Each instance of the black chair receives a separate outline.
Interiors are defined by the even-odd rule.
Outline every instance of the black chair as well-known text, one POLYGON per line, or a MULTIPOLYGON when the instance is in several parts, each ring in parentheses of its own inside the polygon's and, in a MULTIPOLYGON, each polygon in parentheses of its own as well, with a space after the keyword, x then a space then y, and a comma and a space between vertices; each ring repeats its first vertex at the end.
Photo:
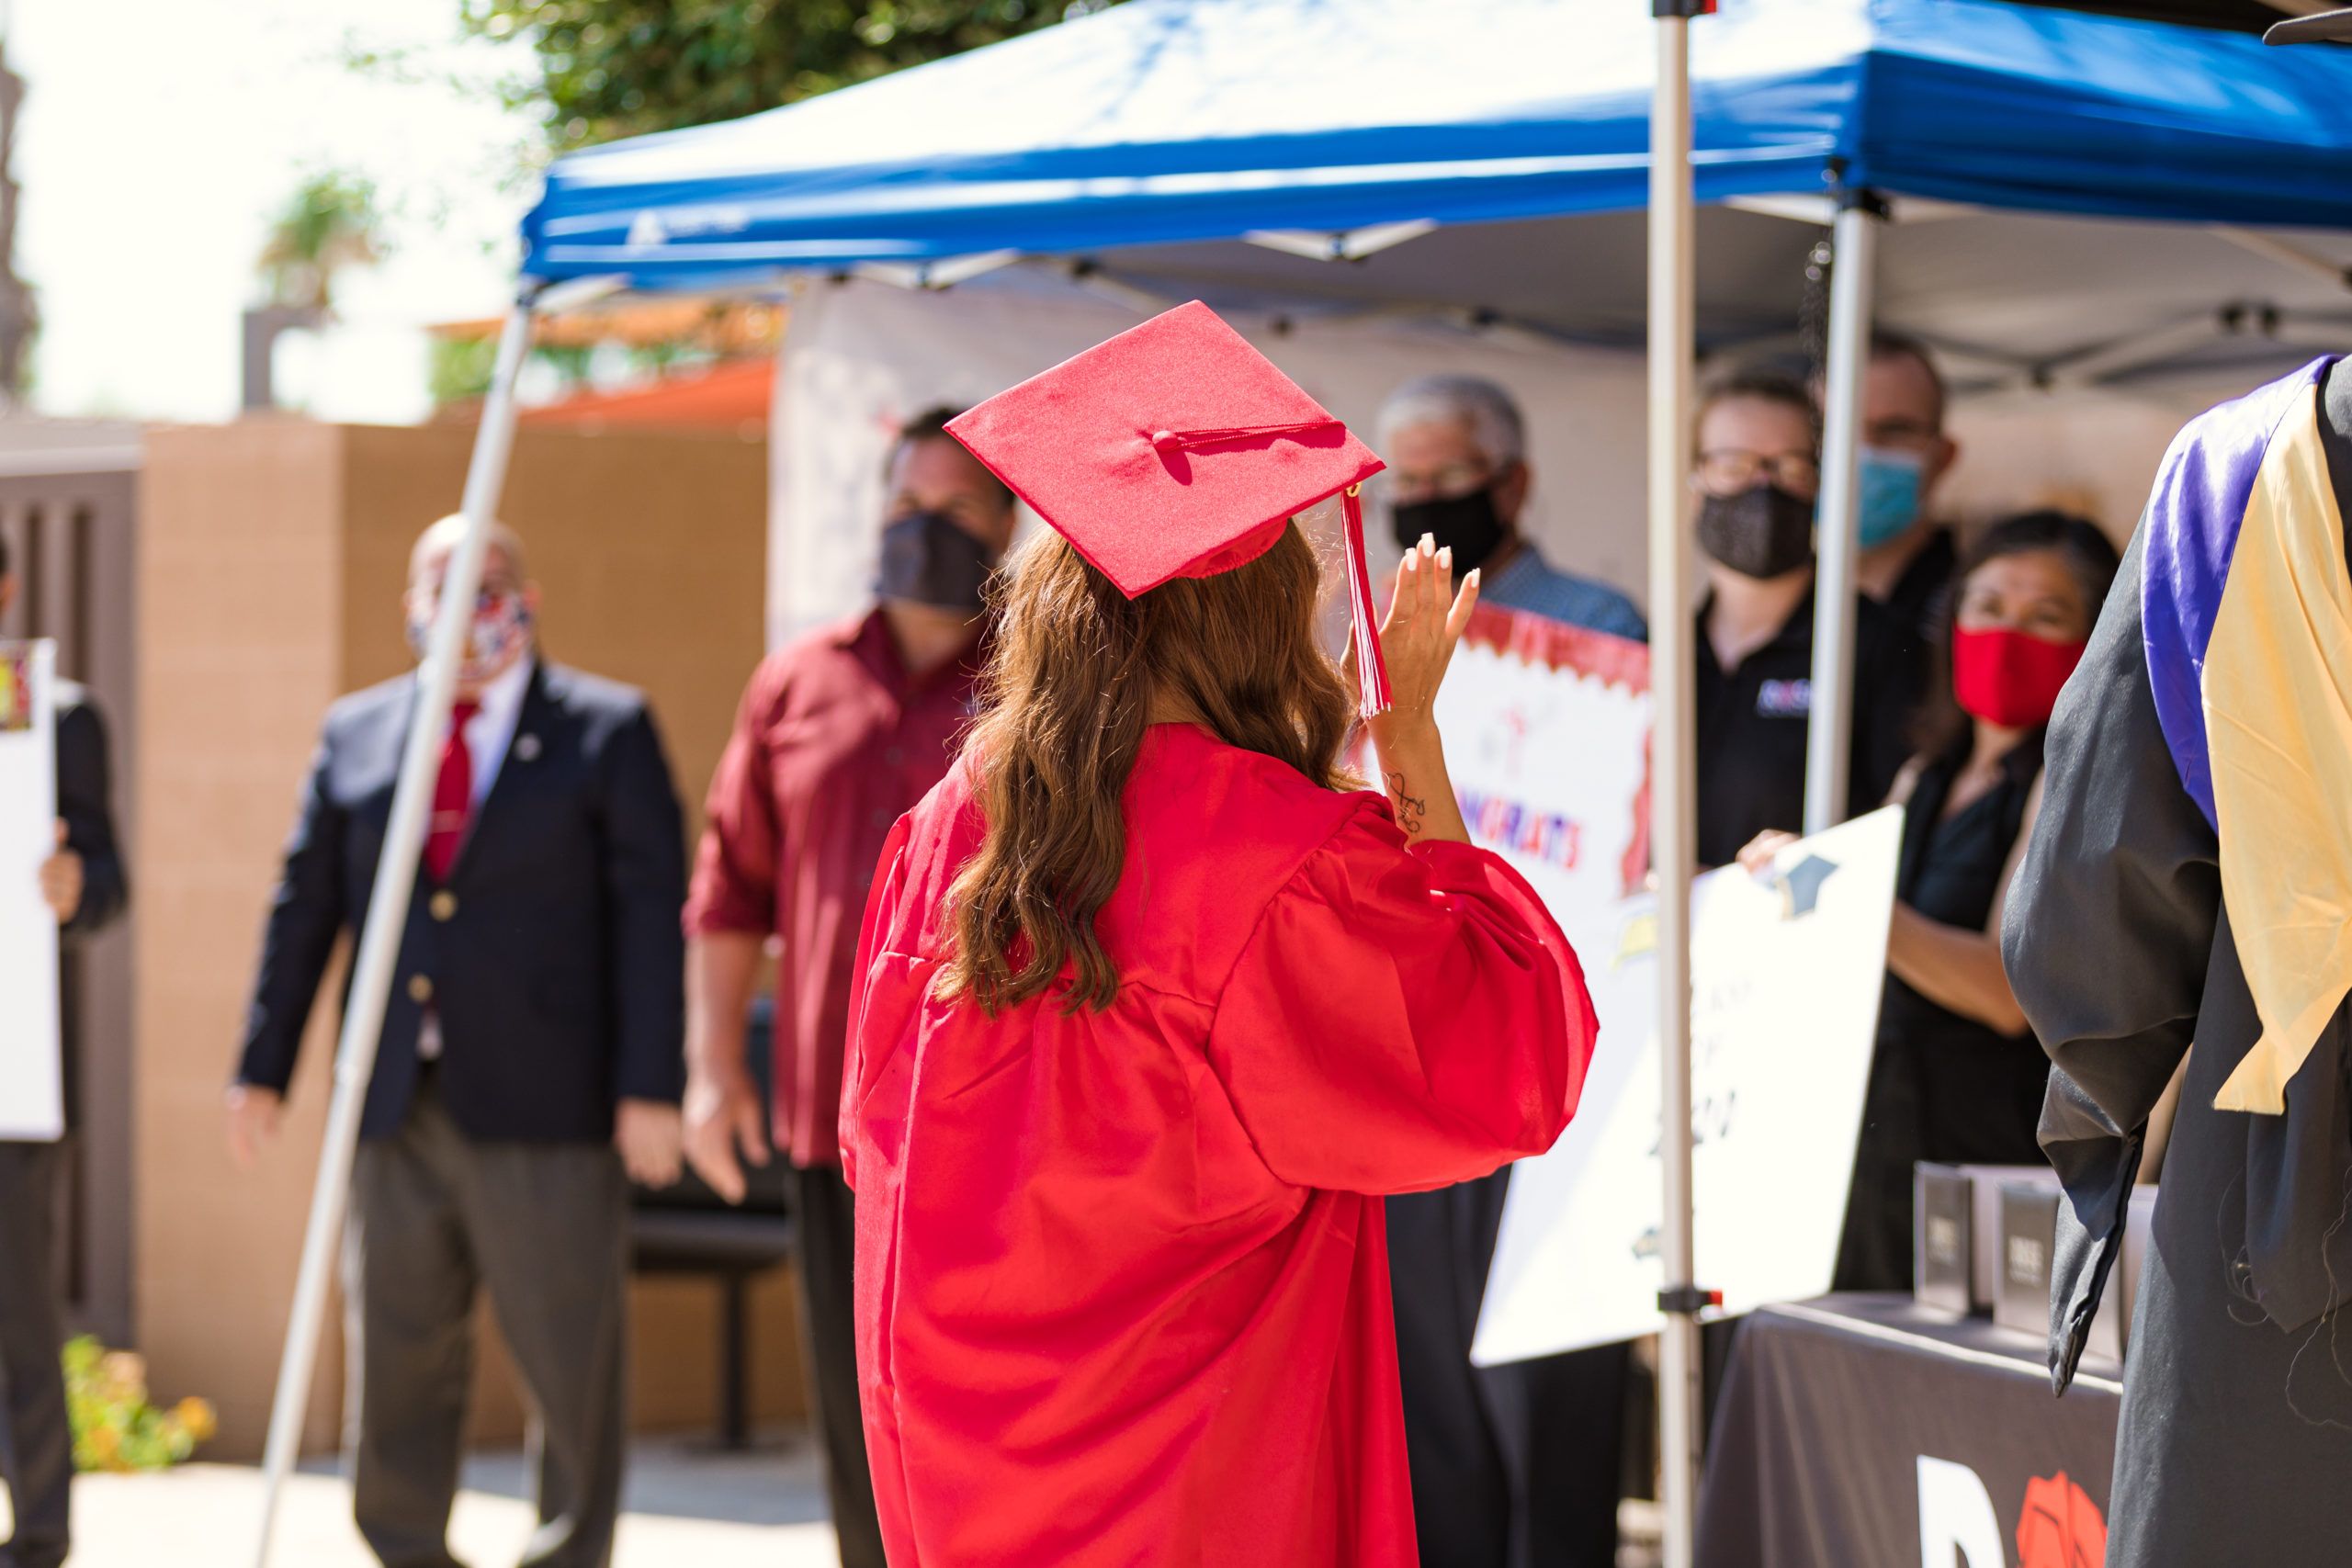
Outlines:
MULTIPOLYGON (((735 1452, 750 1448, 749 1293, 755 1280, 789 1261, 797 1235, 781 1154, 764 1167, 745 1166, 747 1190, 741 1205, 729 1204, 688 1168, 678 1184, 666 1190, 632 1189, 631 1235, 634 1270, 647 1274, 703 1275, 716 1279, 720 1293, 718 1448, 735 1452)), ((763 1106, 771 1102, 773 1003, 763 997, 752 1008, 746 1043, 748 1066, 763 1106)))

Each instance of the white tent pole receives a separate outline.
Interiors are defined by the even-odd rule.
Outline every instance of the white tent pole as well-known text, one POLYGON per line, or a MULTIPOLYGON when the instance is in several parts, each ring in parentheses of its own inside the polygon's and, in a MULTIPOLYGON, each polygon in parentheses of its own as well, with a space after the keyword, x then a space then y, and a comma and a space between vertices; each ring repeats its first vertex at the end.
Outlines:
POLYGON ((1694 215, 1689 71, 1689 12, 1702 8, 1684 0, 1657 0, 1657 82, 1652 107, 1648 219, 1648 473, 1650 667, 1653 706, 1651 831, 1657 895, 1657 1012, 1662 1073, 1664 1325, 1659 1382, 1665 1568, 1690 1568, 1694 1552, 1700 1427, 1699 1293, 1694 1284, 1690 1037, 1689 910, 1695 852, 1692 617, 1685 524, 1690 412, 1695 357, 1694 215))
POLYGON ((469 631, 494 513, 505 476, 515 423, 514 387, 531 333, 531 306, 517 303, 505 321, 463 492, 462 510, 469 524, 447 565, 361 941, 357 952, 336 1055, 328 1120, 276 1393, 264 1463, 265 1495, 254 1563, 266 1568, 282 1487, 295 1459, 312 1378, 335 1245, 341 1230, 366 1094, 378 1054, 386 1007, 425 834, 427 814, 450 715, 462 646, 469 631))
POLYGON ((1830 311, 1825 368, 1824 430, 1817 531, 1818 556, 1804 830, 1810 835, 1832 827, 1847 816, 1851 729, 1859 517, 1861 402, 1873 309, 1875 245, 1882 218, 1867 199, 1847 201, 1835 218, 1830 311))

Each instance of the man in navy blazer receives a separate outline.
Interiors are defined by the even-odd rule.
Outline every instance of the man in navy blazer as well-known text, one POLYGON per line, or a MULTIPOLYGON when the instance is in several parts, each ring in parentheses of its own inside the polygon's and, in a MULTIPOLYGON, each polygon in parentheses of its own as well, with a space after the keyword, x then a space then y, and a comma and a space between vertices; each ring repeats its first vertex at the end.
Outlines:
MULTIPOLYGON (((683 818, 660 739, 639 693, 538 659, 534 630, 537 600, 517 537, 501 526, 491 547, 362 1126, 345 1257, 356 1512, 362 1534, 387 1568, 454 1568, 445 1540, 458 1472, 477 1290, 486 1289, 538 1417, 540 1526, 524 1562, 551 1568, 600 1568, 611 1560, 625 1432, 627 1179, 667 1185, 679 1172, 684 862, 683 818)), ((341 936, 363 925, 420 682, 412 674, 344 698, 330 709, 272 905, 228 1115, 232 1153, 247 1165, 276 1124, 314 997, 341 936)), ((421 650, 463 519, 448 517, 425 532, 413 552, 407 607, 412 645, 421 650)))

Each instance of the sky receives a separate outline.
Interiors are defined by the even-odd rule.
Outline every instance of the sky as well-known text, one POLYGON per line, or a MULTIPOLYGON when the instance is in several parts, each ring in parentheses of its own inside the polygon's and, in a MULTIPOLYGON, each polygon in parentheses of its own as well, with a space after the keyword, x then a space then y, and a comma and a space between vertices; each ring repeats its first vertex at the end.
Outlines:
POLYGON ((260 294, 254 264, 272 216, 308 173, 331 167, 373 177, 390 215, 390 254, 381 266, 338 286, 339 326, 314 341, 283 341, 277 361, 283 398, 325 419, 407 423, 426 413, 424 323, 496 314, 504 305, 516 254, 511 237, 535 187, 526 170, 537 133, 530 113, 501 108, 491 85, 530 68, 525 48, 460 40, 453 0, 0 0, 8 63, 28 81, 13 170, 22 187, 17 271, 35 286, 43 324, 35 352, 33 403, 41 413, 204 422, 233 418, 239 399, 240 312, 260 294), (345 62, 355 49, 396 56, 398 68, 356 73, 345 62))

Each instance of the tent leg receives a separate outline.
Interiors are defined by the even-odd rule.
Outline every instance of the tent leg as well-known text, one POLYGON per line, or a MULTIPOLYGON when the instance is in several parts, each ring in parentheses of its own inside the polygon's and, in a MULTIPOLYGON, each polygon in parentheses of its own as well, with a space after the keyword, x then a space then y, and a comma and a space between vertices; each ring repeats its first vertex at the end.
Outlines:
POLYGON ((1648 237, 1648 505, 1652 694, 1652 842, 1657 887, 1658 1023, 1662 1064, 1663 1262, 1666 1286, 1659 1382, 1665 1568, 1690 1568, 1694 1557, 1700 1432, 1700 1339, 1695 1297, 1690 1111, 1689 911, 1695 851, 1693 637, 1685 524, 1688 429, 1695 357, 1694 225, 1688 34, 1690 5, 1657 0, 1657 84, 1652 107, 1648 237))
POLYGON ((1834 223, 1835 254, 1826 365, 1822 481, 1817 526, 1818 560, 1804 830, 1816 834, 1845 818, 1848 809, 1853 677, 1855 604, 1859 540, 1861 390, 1868 368, 1875 278, 1875 245, 1883 218, 1866 193, 1855 193, 1841 206, 1834 223))
POLYGON ((264 1465, 264 1498, 254 1562, 266 1568, 280 1496, 297 1452, 311 1388, 334 1254, 341 1229, 367 1090, 376 1060, 392 977, 425 834, 427 810, 452 704, 462 646, 470 627, 492 519, 505 475, 515 424, 514 387, 532 330, 528 300, 514 307, 506 320, 464 489, 462 510, 469 525, 448 564, 421 680, 418 705, 405 748, 339 1039, 328 1120, 273 1405, 264 1465))

